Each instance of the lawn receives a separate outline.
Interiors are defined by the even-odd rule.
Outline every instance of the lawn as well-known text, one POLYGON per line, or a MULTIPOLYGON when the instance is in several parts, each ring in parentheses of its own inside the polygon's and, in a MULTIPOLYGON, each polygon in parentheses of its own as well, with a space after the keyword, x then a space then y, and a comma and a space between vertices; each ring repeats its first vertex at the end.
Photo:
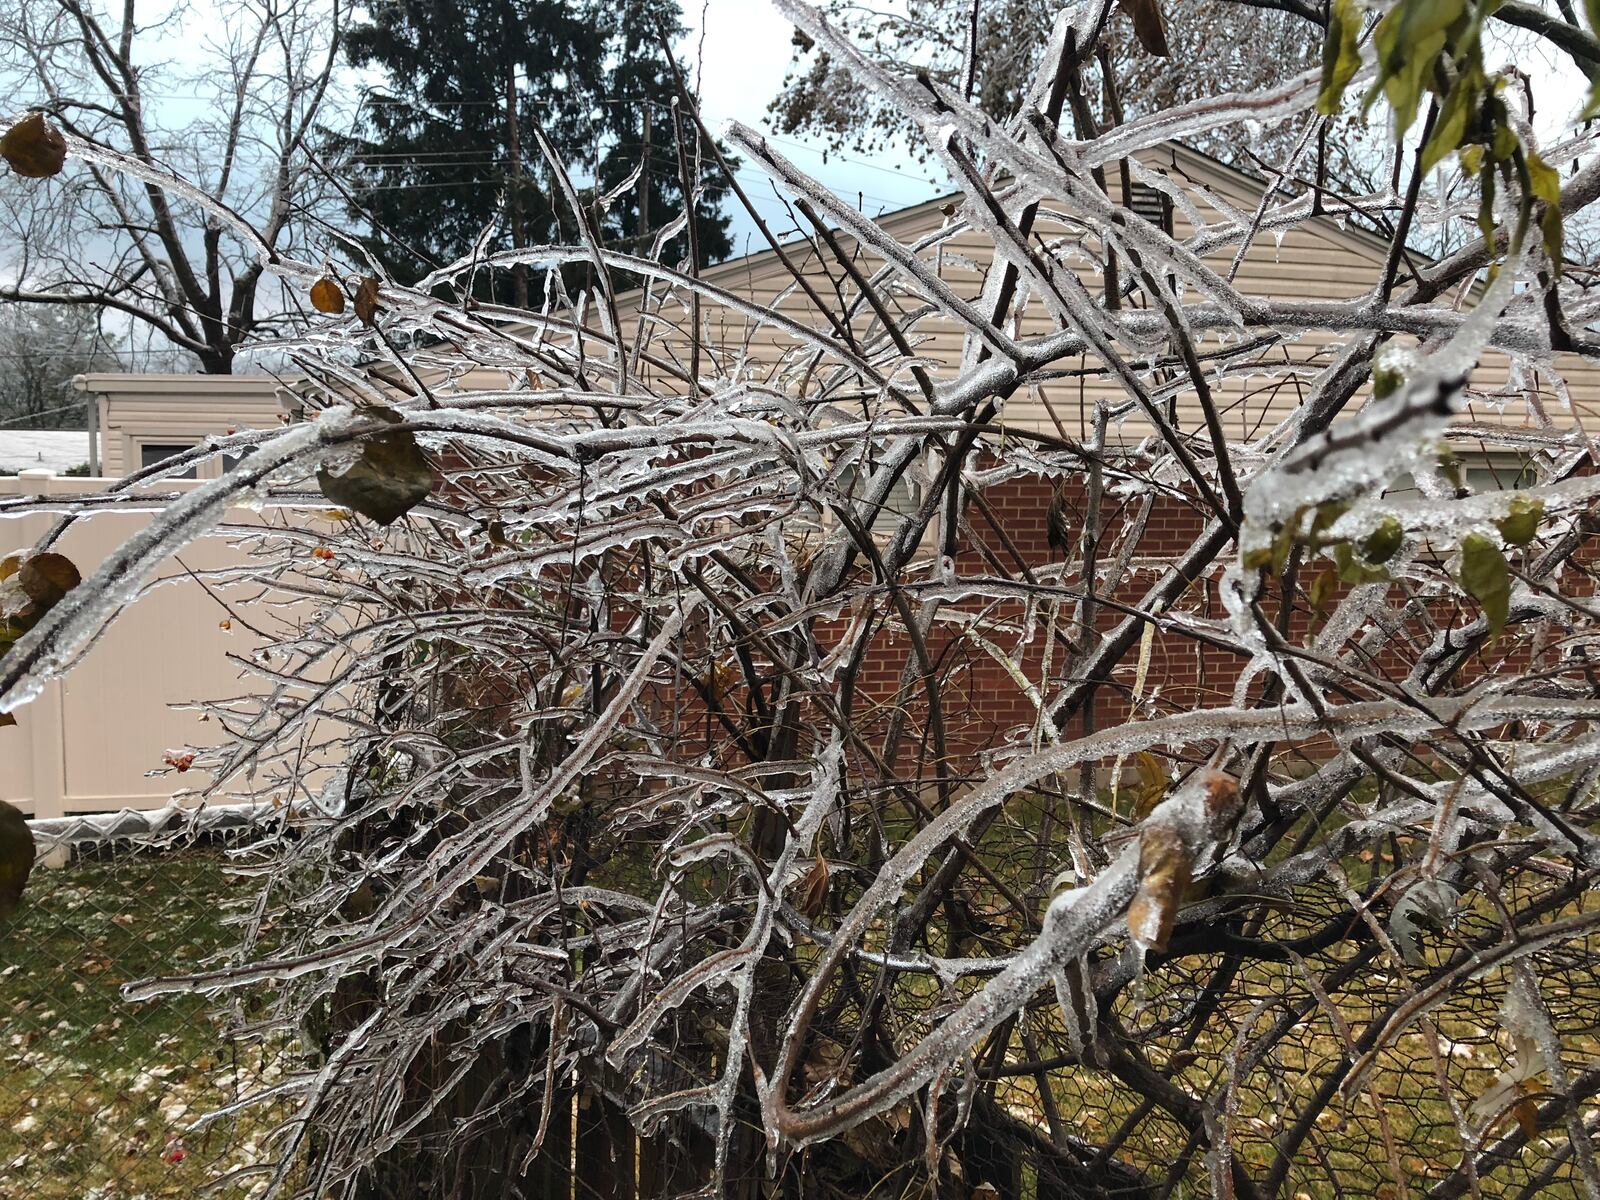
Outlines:
MULTIPOLYGON (((234 1046, 224 1037, 207 1001, 183 996, 130 1005, 118 991, 129 980, 191 969, 233 941, 225 918, 247 895, 249 883, 230 876, 216 850, 189 850, 177 855, 118 851, 81 859, 62 869, 36 871, 23 906, 0 932, 0 1010, 5 1015, 0 1057, 0 1200, 118 1200, 193 1195, 201 1184, 232 1167, 262 1161, 266 1117, 257 1112, 192 1133, 186 1130, 196 1117, 277 1076, 282 1066, 258 1047, 234 1046)), ((247 1195, 265 1182, 258 1176, 222 1195, 247 1195)))
MULTIPOLYGON (((207 1001, 179 996, 135 1006, 119 997, 124 981, 198 967, 234 941, 227 917, 249 898, 253 881, 232 877, 215 849, 163 855, 122 851, 37 873, 24 905, 0 936, 0 1010, 6 1018, 0 1052, 0 1200, 116 1200, 195 1195, 201 1184, 232 1168, 265 1161, 269 1114, 254 1109, 195 1134, 186 1129, 196 1117, 280 1077, 283 1059, 226 1040, 207 1001)), ((1468 991, 1434 1015, 1447 1049, 1435 1064, 1418 1029, 1380 1059, 1370 1087, 1330 1107, 1303 1148, 1285 1199, 1335 1200, 1344 1195, 1395 1196, 1390 1156, 1378 1131, 1386 1123, 1394 1140, 1394 1164, 1419 1195, 1456 1166, 1462 1150, 1438 1077, 1466 1101, 1483 1091, 1506 1062, 1492 995, 1468 991), (1330 1168, 1355 1187, 1344 1192, 1326 1184, 1330 1168)), ((1278 1081, 1275 1089, 1246 1088, 1234 1120, 1240 1155, 1259 1171, 1283 1120, 1339 1055, 1344 1041, 1322 1013, 1312 1012, 1261 1071, 1278 1081)), ((1080 1069, 1052 1073, 1055 1104, 1089 1138, 1103 1136, 1131 1113, 1135 1099, 1098 1072, 1080 1069)), ((1220 1075, 1239 1029, 1225 1017, 1203 1035, 1174 1076, 1201 1093, 1220 1075)), ((1302 996, 1305 982, 1290 967, 1260 964, 1247 974, 1234 1016, 1252 1003, 1302 996)), ((1144 1004, 1131 999, 1117 1015, 1133 1029, 1147 1025, 1186 994, 1182 973, 1150 980, 1144 1004)), ((1171 1161, 1184 1142, 1176 1128, 1156 1118, 1124 1150, 1129 1159, 1148 1169, 1171 1161)), ((1511 1196, 1565 1139, 1560 1128, 1546 1130, 1525 1164, 1485 1182, 1483 1196, 1511 1196)), ((1342 996, 1347 1021, 1369 1018, 1404 985, 1385 971, 1373 970, 1356 994, 1342 996)), ((1549 998, 1571 1026, 1600 1000, 1600 982, 1551 977, 1549 998)), ((1018 1076, 1002 1088, 1002 1101, 1037 1115, 1041 1109, 1031 1076, 1018 1076)), ((999 865, 1023 863, 1025 855, 1005 852, 1003 826, 984 845, 999 865)), ((240 1198, 265 1185, 256 1174, 221 1195, 240 1198)), ((1541 1196, 1576 1196, 1566 1171, 1541 1196)), ((1600 1052, 1592 1037, 1575 1045, 1586 1062, 1600 1052)), ((1147 1049, 1165 1066, 1161 1038, 1153 1038, 1147 1049)), ((1190 1179, 1203 1187, 1204 1166, 1196 1161, 1190 1179)), ((921 977, 906 977, 900 987, 927 986, 921 977)))

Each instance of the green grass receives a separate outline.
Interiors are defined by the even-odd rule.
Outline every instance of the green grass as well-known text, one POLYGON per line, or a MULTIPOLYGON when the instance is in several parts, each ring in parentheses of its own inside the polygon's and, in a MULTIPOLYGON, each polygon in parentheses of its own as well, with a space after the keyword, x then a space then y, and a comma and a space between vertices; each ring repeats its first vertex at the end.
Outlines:
POLYGON ((197 1116, 276 1076, 278 1068, 257 1049, 232 1048, 204 1000, 183 995, 135 1005, 122 1000, 119 987, 130 980, 193 970, 234 940, 225 918, 248 891, 225 872, 220 855, 207 850, 165 855, 118 851, 106 859, 81 859, 62 869, 37 869, 22 906, 0 934, 0 1200, 137 1200, 144 1197, 188 1196, 220 1171, 264 1158, 265 1114, 252 1113, 193 1134, 184 1131, 197 1116))

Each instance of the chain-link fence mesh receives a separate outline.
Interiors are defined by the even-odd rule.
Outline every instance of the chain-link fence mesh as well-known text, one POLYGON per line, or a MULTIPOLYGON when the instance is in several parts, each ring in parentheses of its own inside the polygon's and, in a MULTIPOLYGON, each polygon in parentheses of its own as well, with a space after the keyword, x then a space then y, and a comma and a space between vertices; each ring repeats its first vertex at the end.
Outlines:
MULTIPOLYGON (((23 904, 0 934, 0 1195, 3 1200, 120 1200, 193 1195, 204 1183, 231 1169, 264 1161, 273 1112, 256 1107, 196 1130, 196 1119, 276 1079, 284 1066, 272 1050, 231 1040, 210 1001, 176 995, 146 1003, 126 1002, 119 988, 133 979, 183 973, 233 944, 231 920, 250 898, 250 881, 228 870, 220 833, 176 846, 162 846, 152 837, 90 840, 59 849, 36 869, 23 904)), ((266 1179, 254 1174, 221 1195, 246 1195, 266 1179)))
MULTIPOLYGON (((1021 1171, 1002 1196, 1030 1200, 1098 1193, 1138 1195, 1177 1164, 1188 1195, 1208 1194, 1204 1146, 1151 1099, 1166 1078, 1199 1095, 1229 1072, 1231 1047, 1258 1047, 1262 1060, 1242 1077, 1227 1119, 1233 1152, 1254 1176, 1264 1176, 1286 1130, 1307 1114, 1315 1117, 1276 1194, 1293 1200, 1417 1196, 1577 1200, 1583 1193, 1560 1097, 1543 1081, 1529 1092, 1530 1109, 1483 1124, 1470 1111, 1506 1067, 1507 1048, 1497 1015, 1499 991, 1472 980, 1379 1055, 1361 1088, 1314 1098, 1366 1045, 1365 1033, 1415 987, 1372 955, 1337 946, 1245 970, 1206 1021, 1190 1027, 1212 959, 1167 964, 1112 1014, 1141 1046, 1155 1092, 1131 1089, 1103 1070, 1050 1071, 1050 1100, 1040 1096, 1038 1072, 993 1063, 998 1110, 1021 1121, 988 1121, 977 1111, 964 1160, 980 1169, 988 1152, 1021 1171), (1031 1129, 1054 1138, 1056 1122, 1070 1141, 1105 1148, 1088 1187, 1076 1177, 1047 1184, 1031 1149, 1007 1144, 996 1129, 1031 1129), (1469 1160, 1483 1173, 1474 1188, 1460 1167, 1469 1160)), ((221 1175, 274 1160, 270 1136, 284 1108, 257 1104, 196 1129, 197 1119, 274 1083, 310 1048, 235 1040, 213 1002, 185 995, 132 1004, 121 997, 124 982, 200 968, 235 945, 234 922, 254 901, 258 878, 230 867, 230 843, 255 836, 247 809, 178 836, 148 816, 102 819, 98 829, 54 830, 65 864, 37 868, 22 906, 0 933, 0 1200, 123 1200, 194 1195, 221 1175)), ((637 1143, 621 1114, 569 1085, 555 1109, 536 1196, 656 1196, 696 1187, 703 1161, 675 1176, 660 1147, 637 1143)), ((1599 1128, 1600 981, 1586 940, 1535 957, 1543 993, 1564 1046, 1580 1126, 1592 1137, 1599 1128)), ((1273 932, 1289 943, 1344 911, 1341 896, 1308 892, 1273 932)), ((1035 1035, 1060 1043, 1059 1010, 1046 1001, 1029 1018, 1035 1035)), ((1490 916, 1464 911, 1457 936, 1493 940, 1490 916)), ((215 1194, 243 1198, 266 1187, 265 1171, 239 1177, 215 1194)), ((880 1129, 885 1145, 858 1149, 866 1162, 913 1154, 880 1129)), ((1553 910, 1570 916, 1600 905, 1600 893, 1580 892, 1553 910)))

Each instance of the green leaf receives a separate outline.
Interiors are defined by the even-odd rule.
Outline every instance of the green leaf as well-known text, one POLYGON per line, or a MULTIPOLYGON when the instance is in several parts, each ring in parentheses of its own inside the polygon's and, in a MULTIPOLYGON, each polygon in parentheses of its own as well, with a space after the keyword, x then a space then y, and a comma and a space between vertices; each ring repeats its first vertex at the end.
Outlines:
POLYGON ((1544 202, 1544 209, 1539 218, 1545 251, 1559 270, 1562 259, 1563 235, 1563 223, 1560 205, 1560 178, 1558 172, 1547 164, 1535 152, 1528 150, 1526 156, 1530 188, 1533 198, 1544 202))
POLYGON ((1403 541, 1404 530, 1399 520, 1391 515, 1383 519, 1376 528, 1364 541, 1361 548, 1362 556, 1372 565, 1380 565, 1389 561, 1399 550, 1403 541))
POLYGON ((1445 34, 1441 31, 1423 38, 1409 50, 1403 66, 1386 79, 1383 86, 1384 93, 1395 113, 1397 137, 1403 138, 1415 120, 1420 101, 1431 78, 1435 61, 1445 46, 1445 34))
POLYGON ((1301 524, 1307 510, 1303 505, 1280 527, 1276 530, 1270 547, 1257 547, 1243 554, 1241 560, 1243 566, 1250 570, 1269 569, 1272 575, 1281 575, 1297 539, 1301 524))
POLYGON ((1296 535, 1301 514, 1297 512, 1295 518, 1276 535, 1271 552, 1270 570, 1273 575, 1280 576, 1285 569, 1296 540, 1296 535))
POLYGON ((1477 227, 1491 253, 1495 247, 1497 226, 1494 210, 1496 184, 1494 170, 1484 170, 1481 175, 1481 194, 1477 220, 1477 227))
POLYGON ((1353 0, 1336 0, 1329 15, 1329 22, 1323 49, 1322 68, 1322 84, 1316 106, 1319 113, 1326 116, 1336 115, 1339 110, 1345 88, 1360 66, 1358 42, 1361 25, 1361 12, 1353 0))
POLYGON ((1448 444, 1442 444, 1437 451, 1437 465, 1440 472, 1449 483, 1458 491, 1464 487, 1464 477, 1460 460, 1448 444))
POLYGON ((1323 543, 1322 535, 1349 509, 1349 501, 1333 501, 1318 506, 1314 512, 1308 536, 1309 544, 1314 548, 1320 547, 1323 543))
POLYGON ((1510 585, 1507 564, 1500 547, 1483 535, 1471 534, 1462 542, 1459 581, 1463 589, 1476 600, 1482 609, 1492 636, 1498 636, 1509 616, 1510 585))
POLYGON ((1473 67, 1460 72, 1441 108, 1432 132, 1422 151, 1420 165, 1422 172, 1427 173, 1459 146, 1467 128, 1469 118, 1479 106, 1484 84, 1482 74, 1473 67))
POLYGON ((1443 35, 1463 17, 1468 15, 1467 0, 1403 0, 1398 7, 1400 18, 1399 40, 1410 46, 1415 46, 1435 35, 1443 35))
POLYGON ((1520 494, 1513 497, 1508 515, 1495 524, 1506 543, 1516 546, 1525 546, 1535 538, 1543 513, 1543 501, 1538 498, 1520 494))
POLYGON ((1333 547, 1332 555, 1340 580, 1353 586, 1391 580, 1391 575, 1381 567, 1369 565, 1358 560, 1352 547, 1347 543, 1341 543, 1333 547))
POLYGON ((1519 144, 1516 134, 1509 126, 1503 114, 1497 113, 1491 147, 1494 159, 1500 163, 1511 159, 1519 144))
MULTIPOLYGON (((427 497, 434 486, 432 471, 412 433, 406 429, 378 433, 366 440, 356 461, 344 472, 336 475, 325 468, 318 470, 318 483, 324 498, 385 525, 393 522, 427 497)), ((365 413, 393 423, 401 418, 391 410, 371 409, 365 413)))
POLYGON ((1395 368, 1373 364, 1372 372, 1375 398, 1383 399, 1396 392, 1404 384, 1405 378, 1404 373, 1395 368))
POLYGON ((1312 581, 1307 591, 1308 600, 1314 612, 1321 616, 1326 614, 1329 602, 1336 591, 1339 580, 1337 569, 1330 565, 1319 573, 1312 581))

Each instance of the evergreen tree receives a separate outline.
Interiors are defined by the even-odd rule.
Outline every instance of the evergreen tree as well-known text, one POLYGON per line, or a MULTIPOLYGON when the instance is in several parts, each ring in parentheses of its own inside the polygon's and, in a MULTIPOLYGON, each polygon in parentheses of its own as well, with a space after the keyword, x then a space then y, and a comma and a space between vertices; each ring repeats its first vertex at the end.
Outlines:
MULTIPOLYGON (((573 240, 579 231, 531 132, 536 124, 562 157, 606 244, 632 251, 649 250, 654 234, 682 211, 677 121, 692 173, 696 132, 687 117, 675 118, 676 83, 657 36, 658 26, 672 39, 682 32, 678 0, 395 0, 378 6, 345 39, 351 60, 357 67, 382 69, 387 79, 369 95, 357 133, 335 139, 356 166, 351 211, 373 225, 369 245, 391 272, 404 281, 468 252, 486 227, 494 226, 490 249, 573 240), (597 200, 629 180, 648 144, 649 171, 602 208, 597 200), (648 229, 641 229, 641 198, 646 202, 648 229)), ((726 256, 730 247, 715 164, 701 164, 696 229, 701 264, 726 256)), ((519 300, 524 280, 500 278, 483 283, 501 300, 519 300)), ((668 259, 687 259, 688 237, 683 232, 664 250, 668 259)))

